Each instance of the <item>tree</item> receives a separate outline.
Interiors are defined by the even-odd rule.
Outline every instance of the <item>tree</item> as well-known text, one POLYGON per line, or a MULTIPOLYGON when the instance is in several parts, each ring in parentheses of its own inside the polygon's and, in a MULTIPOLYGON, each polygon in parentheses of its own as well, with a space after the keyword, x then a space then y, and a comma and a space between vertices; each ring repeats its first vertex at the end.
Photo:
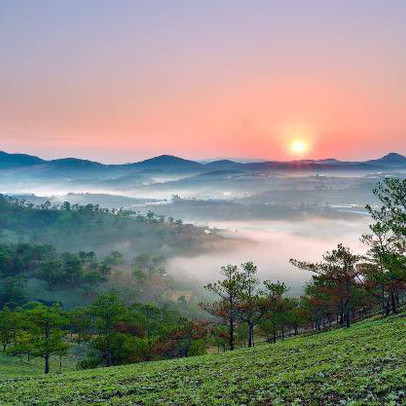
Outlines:
POLYGON ((217 317, 228 327, 229 337, 229 344, 230 350, 234 350, 235 346, 235 337, 234 337, 238 314, 238 310, 237 306, 240 299, 243 286, 243 276, 236 265, 228 265, 221 268, 221 273, 225 278, 214 283, 210 283, 204 288, 216 295, 219 299, 213 303, 209 304, 202 304, 202 307, 211 314, 217 317))
POLYGON ((373 234, 363 236, 363 240, 370 248, 368 253, 369 257, 369 261, 364 265, 364 270, 369 281, 380 287, 381 302, 387 315, 391 309, 395 314, 399 303, 399 292, 405 289, 406 277, 405 267, 406 263, 406 179, 385 178, 373 191, 381 203, 381 207, 375 211, 370 205, 365 206, 376 223, 370 227, 373 234))
POLYGON ((0 310, 0 342, 4 352, 7 348, 7 347, 15 338, 17 332, 18 326, 18 318, 16 313, 10 311, 10 310, 6 305, 1 312, 0 310))
POLYGON ((364 278, 364 286, 369 293, 381 301, 381 305, 386 314, 391 312, 396 313, 399 301, 399 292, 405 290, 406 286, 406 258, 404 254, 405 250, 402 239, 390 231, 389 226, 379 221, 369 227, 372 233, 363 235, 361 240, 369 247, 365 260, 361 267, 364 278))
POLYGON ((204 353, 205 347, 204 338, 206 338, 211 330, 211 323, 207 321, 190 320, 184 317, 180 317, 176 324, 168 326, 164 334, 153 344, 153 350, 156 354, 163 355, 167 358, 172 358, 187 357, 191 355, 198 355, 204 353))
POLYGON ((118 293, 113 291, 113 292, 102 293, 91 307, 90 312, 95 320, 96 335, 92 343, 93 348, 97 349, 106 366, 113 366, 115 344, 117 343, 117 339, 115 329, 116 322, 126 313, 126 308, 121 301, 118 293))
POLYGON ((112 251, 110 254, 103 259, 102 264, 109 268, 113 266, 124 265, 125 265, 125 262, 123 254, 122 254, 118 251, 112 251))
POLYGON ((73 335, 76 334, 76 339, 79 344, 82 340, 84 341, 90 337, 91 323, 91 318, 89 308, 85 307, 77 307, 70 311, 68 315, 69 319, 70 331, 71 338, 73 338, 73 335))
POLYGON ((69 282, 70 287, 73 288, 79 284, 83 274, 81 259, 77 254, 66 252, 62 254, 62 258, 64 270, 64 276, 69 282))
POLYGON ((68 343, 65 340, 65 332, 61 329, 67 325, 67 321, 65 315, 59 306, 48 307, 40 304, 33 308, 24 311, 23 316, 26 333, 28 333, 29 339, 24 341, 30 346, 30 353, 34 356, 43 358, 45 363, 44 370, 45 374, 49 374, 49 363, 50 357, 54 354, 58 354, 65 353, 69 347, 68 343))
POLYGON ((313 277, 312 280, 305 284, 304 295, 301 299, 302 305, 307 312, 312 323, 312 328, 320 330, 327 322, 330 326, 337 316, 337 301, 334 295, 335 295, 334 284, 321 279, 313 277))
POLYGON ((323 262, 315 263, 299 261, 292 259, 290 261, 293 265, 301 269, 307 270, 316 274, 313 278, 327 292, 331 295, 332 300, 336 300, 338 311, 340 325, 346 324, 347 328, 350 326, 351 314, 353 307, 354 287, 359 287, 362 283, 360 269, 358 265, 362 257, 352 253, 350 249, 339 244, 336 249, 326 253, 323 257, 323 262))
POLYGON ((288 290, 285 284, 278 282, 274 283, 270 281, 263 281, 264 288, 261 288, 259 280, 256 276, 257 268, 251 261, 242 264, 242 285, 237 306, 239 319, 246 323, 248 327, 248 346, 251 347, 254 345, 254 329, 262 320, 266 316, 270 317, 269 313, 275 312, 278 304, 282 299, 283 294, 288 290))
POLYGON ((6 277, 2 278, 0 272, 0 309, 6 305, 12 309, 13 309, 19 305, 22 305, 26 300, 26 295, 24 285, 24 280, 20 276, 14 277, 6 277))
POLYGON ((248 326, 248 346, 251 347, 254 345, 254 326, 259 323, 265 311, 265 309, 263 301, 258 290, 259 280, 256 276, 257 267, 250 261, 242 264, 242 284, 238 306, 240 317, 248 326))
POLYGON ((406 179, 402 180, 388 177, 382 182, 378 183, 377 187, 373 191, 374 195, 378 198, 382 205, 378 210, 374 210, 371 206, 367 205, 366 208, 371 214, 374 220, 384 224, 396 235, 406 237, 406 179))
POLYGON ((57 257, 44 261, 40 266, 40 268, 37 274, 38 277, 46 281, 48 285, 48 288, 52 288, 56 286, 63 280, 64 280, 63 275, 64 277, 63 270, 63 265, 61 259, 58 257, 57 257))
POLYGON ((262 317, 258 319, 258 324, 260 324, 260 329, 264 332, 267 337, 267 341, 270 342, 270 336, 272 335, 274 343, 276 340, 276 336, 279 329, 281 329, 283 334, 283 327, 287 321, 287 317, 286 313, 288 309, 286 305, 287 300, 282 296, 290 289, 282 282, 273 282, 269 281, 264 281, 265 289, 263 299, 264 303, 263 308, 265 310, 262 317))

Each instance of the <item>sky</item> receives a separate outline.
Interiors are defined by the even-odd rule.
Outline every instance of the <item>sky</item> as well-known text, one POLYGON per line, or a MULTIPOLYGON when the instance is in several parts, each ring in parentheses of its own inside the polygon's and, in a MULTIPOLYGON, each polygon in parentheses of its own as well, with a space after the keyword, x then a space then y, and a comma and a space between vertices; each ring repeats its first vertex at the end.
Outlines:
POLYGON ((71 156, 94 159, 105 162, 126 162, 162 154, 173 154, 193 159, 228 157, 273 159, 316 158, 366 159, 379 156, 391 151, 406 153, 406 0, 400 0, 148 0, 0 0, 0 150, 31 153, 45 158, 71 156))

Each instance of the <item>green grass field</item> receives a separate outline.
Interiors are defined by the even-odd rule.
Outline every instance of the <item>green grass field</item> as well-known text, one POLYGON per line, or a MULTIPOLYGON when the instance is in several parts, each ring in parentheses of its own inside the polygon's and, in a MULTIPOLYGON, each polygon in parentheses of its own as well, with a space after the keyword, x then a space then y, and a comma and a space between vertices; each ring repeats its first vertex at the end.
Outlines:
POLYGON ((261 345, 251 349, 243 349, 218 355, 209 355, 198 357, 66 373, 47 377, 13 378, 0 381, 0 405, 205 405, 354 405, 406 405, 406 317, 402 315, 383 319, 370 320, 358 323, 349 329, 342 329, 306 337, 300 337, 269 345, 261 345))
MULTIPOLYGON (((16 378, 38 376, 43 376, 44 370, 44 361, 38 358, 34 358, 28 361, 26 357, 13 357, 5 355, 4 353, 0 352, 0 381, 11 378, 16 378)), ((68 357, 63 357, 62 364, 62 368, 59 367, 59 357, 51 357, 50 365, 52 374, 57 373, 74 370, 74 365, 68 357)))

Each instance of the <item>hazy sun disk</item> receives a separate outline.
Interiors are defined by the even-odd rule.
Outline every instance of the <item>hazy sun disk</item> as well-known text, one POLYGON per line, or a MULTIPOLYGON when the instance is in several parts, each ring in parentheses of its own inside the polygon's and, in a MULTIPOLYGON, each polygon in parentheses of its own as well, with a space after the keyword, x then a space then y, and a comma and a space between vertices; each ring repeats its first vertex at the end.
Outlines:
POLYGON ((294 140, 291 144, 291 151, 296 154, 302 154, 306 152, 308 148, 307 143, 301 140, 294 140))

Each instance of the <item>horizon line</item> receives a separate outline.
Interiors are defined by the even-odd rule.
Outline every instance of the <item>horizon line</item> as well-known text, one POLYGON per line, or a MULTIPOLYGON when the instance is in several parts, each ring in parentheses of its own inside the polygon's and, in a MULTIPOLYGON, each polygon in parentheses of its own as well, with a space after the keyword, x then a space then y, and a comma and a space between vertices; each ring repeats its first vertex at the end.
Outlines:
POLYGON ((101 160, 95 160, 88 158, 84 158, 77 156, 64 156, 57 158, 43 158, 39 155, 37 155, 27 152, 9 152, 4 150, 0 150, 0 153, 4 153, 8 155, 24 155, 38 158, 46 162, 70 159, 85 161, 96 163, 106 166, 127 165, 144 162, 152 159, 166 156, 168 157, 172 157, 201 164, 203 165, 219 161, 228 160, 237 163, 257 163, 272 162, 287 163, 313 161, 322 161, 335 160, 341 162, 365 162, 371 160, 379 159, 391 154, 397 154, 406 157, 406 155, 396 151, 389 151, 381 155, 362 160, 352 159, 339 159, 334 157, 320 158, 314 158, 308 157, 299 159, 283 160, 265 158, 245 157, 230 157, 200 158, 194 159, 168 153, 162 153, 155 155, 153 155, 147 158, 131 161, 124 161, 120 163, 107 163, 101 160))

